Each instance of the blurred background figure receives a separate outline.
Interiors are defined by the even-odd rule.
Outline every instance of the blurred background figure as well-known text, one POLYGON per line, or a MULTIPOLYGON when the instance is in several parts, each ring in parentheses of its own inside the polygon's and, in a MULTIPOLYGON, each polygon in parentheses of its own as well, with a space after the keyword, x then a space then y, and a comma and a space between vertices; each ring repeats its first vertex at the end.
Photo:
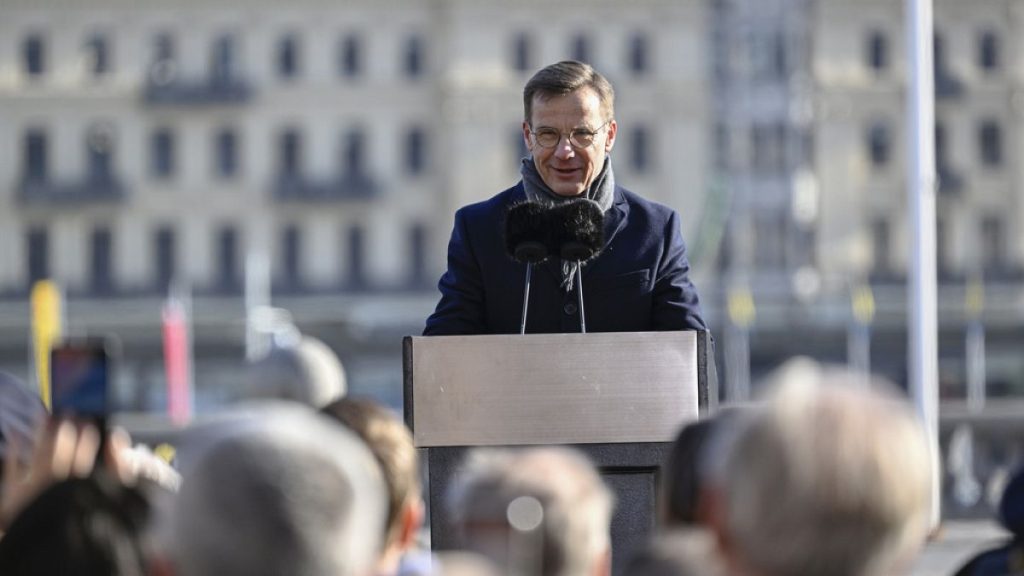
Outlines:
POLYGON ((147 556, 144 536, 151 510, 146 497, 140 489, 122 484, 109 474, 93 474, 83 478, 70 478, 51 485, 20 514, 0 541, 0 572, 6 576, 30 576, 72 574, 83 576, 146 576, 147 572, 147 556))
POLYGON ((705 530, 675 529, 654 536, 645 546, 634 553, 625 566, 624 576, 724 576, 725 572, 712 535, 705 530))
POLYGON ((247 365, 248 378, 238 395, 245 399, 275 399, 295 401, 317 409, 321 408, 343 396, 346 391, 346 378, 343 366, 335 353, 323 342, 313 337, 297 335, 295 339, 282 342, 274 342, 265 356, 256 359, 247 365))
POLYGON ((1000 502, 1000 519, 1002 524, 1011 534, 1010 540, 1002 545, 982 552, 970 559, 961 569, 956 572, 956 576, 994 576, 1024 574, 1024 468, 1019 468, 1006 487, 1000 502))
POLYGON ((890 576, 907 572, 924 543, 929 521, 931 463, 924 429, 908 403, 878 386, 853 385, 857 378, 830 373, 804 360, 781 368, 765 402, 734 421, 731 440, 714 470, 714 490, 711 517, 716 536, 731 574, 769 576, 890 576))
POLYGON ((421 493, 419 463, 411 434, 402 421, 384 407, 372 401, 363 399, 342 398, 331 403, 322 409, 323 414, 338 420, 362 439, 372 451, 382 470, 388 491, 388 521, 385 532, 384 547, 375 572, 378 576, 398 575, 404 554, 415 546, 417 534, 424 519, 424 505, 421 493))
POLYGON ((716 444, 714 434, 727 424, 722 421, 737 417, 739 408, 730 407, 685 425, 678 432, 667 458, 662 467, 661 522, 667 528, 690 527, 707 524, 706 500, 707 480, 707 461, 716 444))
POLYGON ((353 433, 300 405, 278 404, 247 408, 247 413, 222 423, 219 436, 197 444, 198 453, 184 467, 182 488, 170 519, 165 565, 178 576, 275 576, 283 574, 301 574, 311 576, 370 576, 381 552, 387 512, 386 490, 378 464, 363 442, 353 433))
POLYGON ((3 467, 9 452, 15 450, 26 458, 33 453, 36 434, 46 414, 46 410, 37 392, 29 389, 27 385, 8 373, 0 371, 0 478, 4 478, 3 467))
POLYGON ((453 521, 467 549, 487 556, 505 573, 545 576, 608 576, 611 567, 610 522, 615 499, 590 461, 583 454, 564 448, 547 447, 513 451, 482 449, 470 453, 464 469, 452 487, 450 502, 453 521))
POLYGON ((0 540, 0 574, 9 575, 63 574, 141 576, 148 573, 150 523, 153 499, 169 495, 176 486, 176 473, 152 455, 132 448, 127 434, 118 430, 111 431, 105 443, 101 443, 101 432, 92 424, 53 419, 38 426, 30 453, 8 451, 5 458, 3 491, 0 495, 0 531, 5 531, 0 540))

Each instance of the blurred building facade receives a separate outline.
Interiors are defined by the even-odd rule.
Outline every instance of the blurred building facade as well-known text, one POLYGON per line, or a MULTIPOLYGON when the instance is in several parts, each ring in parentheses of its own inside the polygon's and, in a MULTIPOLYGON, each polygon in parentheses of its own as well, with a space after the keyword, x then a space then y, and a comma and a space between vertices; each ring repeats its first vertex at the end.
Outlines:
POLYGON ((0 24, 0 361, 18 371, 27 371, 28 289, 33 281, 51 277, 66 291, 69 332, 118 333, 125 345, 126 403, 139 410, 161 404, 160 303, 172 284, 191 291, 199 398, 216 402, 215 383, 236 379, 244 343, 246 266, 254 256, 269 262, 272 304, 289 309, 301 328, 327 341, 345 360, 353 389, 400 403, 400 336, 419 333, 435 302, 454 210, 515 184, 522 155, 522 86, 538 67, 568 57, 591 62, 615 83, 620 136, 614 159, 620 183, 682 210, 686 230, 697 229, 706 186, 705 5, 698 1, 519 3, 462 0, 306 1, 286 4, 263 1, 178 2, 2 0, 0 24))
MULTIPOLYGON (((562 2, 479 0, 216 1, 0 0, 0 366, 26 376, 29 370, 29 286, 37 279, 52 278, 65 290, 68 332, 117 333, 125 347, 120 399, 129 410, 163 409, 160 304, 173 284, 191 293, 199 407, 216 404, 238 382, 246 339, 245 288, 255 262, 267 262, 271 305, 288 309, 299 328, 327 342, 346 363, 351 391, 401 403, 400 338, 419 331, 435 303, 454 211, 516 183, 523 146, 521 88, 535 69, 566 57, 590 62, 615 84, 620 132, 613 159, 621 184, 679 210, 704 308, 717 342, 726 399, 746 396, 757 377, 795 353, 869 369, 906 382, 906 276, 909 248, 905 164, 906 69, 903 0, 567 0, 562 2)), ((990 401, 985 407, 992 438, 1019 418, 1024 385, 1024 212, 1024 170, 1018 162, 1024 94, 1024 0, 935 1, 935 39, 940 381, 947 421, 978 420, 964 402, 969 372, 980 370, 990 401)), ((1020 446, 994 441, 976 456, 982 466, 1020 459, 1020 446)))
MULTIPOLYGON (((434 303, 454 210, 515 183, 522 147, 520 88, 536 68, 565 57, 590 61, 616 84, 620 136, 614 156, 621 183, 680 210, 705 310, 718 339, 726 391, 743 395, 759 374, 796 352, 845 363, 858 337, 870 368, 905 381, 907 227, 904 163, 905 53, 902 1, 880 0, 850 6, 841 0, 607 0, 558 3, 451 0, 275 3, 225 0, 214 4, 3 0, 0 39, 0 355, 6 364, 25 364, 29 318, 25 300, 31 281, 52 276, 67 292, 69 329, 121 333, 146 380, 159 381, 159 303, 173 282, 192 291, 199 373, 227 379, 237 371, 216 368, 244 345, 246 264, 254 254, 269 261, 272 304, 290 309, 300 327, 330 342, 369 390, 398 388, 397 338, 418 332, 434 303)), ((962 397, 966 370, 965 332, 972 323, 984 326, 990 392, 1013 395, 1024 389, 1024 360, 1015 352, 1022 337, 1021 169, 1015 165, 1021 104, 1020 0, 989 0, 969 5, 941 0, 936 4, 936 54, 940 340, 944 395, 962 397)))

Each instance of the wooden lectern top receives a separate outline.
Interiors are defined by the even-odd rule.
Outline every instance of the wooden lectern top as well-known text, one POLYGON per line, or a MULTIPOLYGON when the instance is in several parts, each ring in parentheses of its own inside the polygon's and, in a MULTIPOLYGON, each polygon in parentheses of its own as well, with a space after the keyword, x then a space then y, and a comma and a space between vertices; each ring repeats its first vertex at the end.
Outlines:
POLYGON ((697 418, 699 401, 698 354, 707 352, 697 344, 704 332, 678 331, 664 332, 450 336, 406 337, 404 343, 406 417, 417 447, 655 442, 670 442, 682 424, 697 418))

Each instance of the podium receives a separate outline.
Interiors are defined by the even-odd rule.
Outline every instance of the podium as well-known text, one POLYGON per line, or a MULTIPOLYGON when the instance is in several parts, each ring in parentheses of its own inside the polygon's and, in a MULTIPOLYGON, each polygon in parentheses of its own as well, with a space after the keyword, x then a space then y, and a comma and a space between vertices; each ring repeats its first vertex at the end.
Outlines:
POLYGON ((443 500, 449 485, 457 476, 463 456, 474 446, 506 447, 548 445, 567 445, 588 454, 617 498, 612 524, 613 573, 618 573, 631 552, 654 528, 657 514, 660 468, 680 427, 714 406, 718 387, 709 374, 714 374, 709 334, 704 331, 663 332, 405 337, 403 343, 404 415, 427 469, 427 491, 432 548, 438 550, 453 549, 458 543, 443 500))

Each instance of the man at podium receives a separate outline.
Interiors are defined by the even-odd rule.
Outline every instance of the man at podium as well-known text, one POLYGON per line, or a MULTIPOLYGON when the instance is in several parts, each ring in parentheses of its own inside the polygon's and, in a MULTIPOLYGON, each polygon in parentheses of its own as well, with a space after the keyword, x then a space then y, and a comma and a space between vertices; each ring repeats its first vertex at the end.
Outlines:
POLYGON ((588 64, 565 60, 540 69, 524 87, 523 137, 530 156, 521 160, 521 179, 516 185, 487 200, 458 209, 448 249, 448 268, 438 283, 442 295, 434 313, 427 319, 424 335, 506 334, 520 333, 522 317, 526 316, 525 333, 579 332, 584 317, 586 332, 622 332, 664 330, 706 330, 679 226, 679 216, 674 210, 643 198, 616 183, 610 153, 616 140, 617 124, 614 118, 614 90, 608 81, 588 64), (555 256, 533 267, 527 314, 523 310, 526 264, 514 261, 507 253, 504 234, 509 207, 528 201, 554 205, 580 198, 592 200, 603 214, 600 252, 581 267, 583 311, 579 306, 577 268, 555 256))

